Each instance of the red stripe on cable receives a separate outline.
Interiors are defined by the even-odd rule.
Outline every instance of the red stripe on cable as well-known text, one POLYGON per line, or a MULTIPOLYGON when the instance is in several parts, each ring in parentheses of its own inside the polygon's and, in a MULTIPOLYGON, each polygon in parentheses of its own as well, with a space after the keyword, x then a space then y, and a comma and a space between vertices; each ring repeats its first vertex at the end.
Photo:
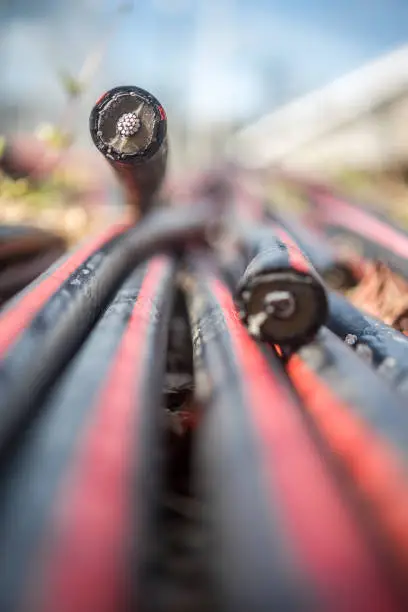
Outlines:
POLYGON ((408 572, 408 481, 406 471, 399 455, 378 438, 363 421, 353 415, 346 404, 334 396, 330 389, 307 365, 299 356, 293 356, 288 364, 288 372, 307 409, 310 413, 334 452, 342 459, 354 479, 357 486, 371 504, 377 516, 395 549, 398 558, 408 572))
POLYGON ((106 92, 102 94, 97 100, 95 104, 96 105, 100 104, 104 98, 108 95, 109 92, 106 92))
POLYGON ((149 266, 127 328, 94 414, 93 420, 77 452, 74 465, 59 501, 53 530, 54 538, 48 551, 47 566, 40 609, 44 612, 117 612, 125 607, 127 593, 127 569, 129 541, 133 530, 135 506, 132 480, 137 446, 139 411, 137 390, 142 381, 143 350, 151 322, 152 301, 165 271, 167 258, 157 257, 149 266))
POLYGON ((354 232, 363 236, 381 245, 404 258, 408 258, 408 237, 362 210, 351 206, 345 202, 341 201, 334 197, 319 194, 318 199, 327 205, 323 208, 324 218, 329 221, 338 222, 340 226, 346 227, 354 232))
POLYGON ((359 612, 363 610, 392 611, 397 609, 387 583, 371 552, 364 542, 357 525, 344 503, 337 489, 305 427, 300 413, 283 386, 274 377, 257 347, 238 320, 231 296, 225 286, 220 281, 214 281, 211 288, 224 311, 227 324, 246 384, 252 409, 251 415, 263 455, 266 481, 270 481, 270 487, 278 488, 282 505, 282 513, 305 564, 305 568, 314 579, 327 603, 329 611, 359 612))
POLYGON ((284 244, 288 252, 290 265, 297 271, 307 274, 311 274, 311 267, 303 253, 299 247, 289 234, 285 230, 275 223, 271 222, 270 225, 276 235, 284 244))
POLYGON ((4 355, 9 348, 11 344, 15 342, 19 335, 23 330, 32 320, 45 303, 61 286, 78 267, 99 248, 106 242, 114 237, 129 226, 125 224, 116 224, 111 227, 76 251, 55 270, 52 275, 46 278, 32 289, 29 293, 25 294, 15 306, 0 315, 0 356, 4 355))

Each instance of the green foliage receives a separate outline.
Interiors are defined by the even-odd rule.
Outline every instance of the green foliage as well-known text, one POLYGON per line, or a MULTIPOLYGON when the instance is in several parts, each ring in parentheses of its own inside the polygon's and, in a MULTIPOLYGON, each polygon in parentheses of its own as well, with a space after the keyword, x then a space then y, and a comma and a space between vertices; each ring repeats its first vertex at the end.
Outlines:
POLYGON ((38 127, 36 131, 36 135, 39 139, 47 144, 51 147, 57 150, 62 150, 66 148, 72 144, 73 136, 69 133, 64 131, 59 127, 55 125, 51 124, 43 124, 38 127))
POLYGON ((371 179, 370 174, 361 170, 352 170, 348 169, 348 170, 339 171, 334 178, 335 182, 341 186, 345 188, 352 189, 358 189, 366 187, 370 183, 371 179))
POLYGON ((57 171, 37 184, 27 179, 19 179, 15 180, 5 175, 0 173, 0 200, 4 200, 25 206, 39 208, 46 208, 50 206, 54 207, 65 202, 73 199, 77 193, 75 186, 74 178, 65 175, 57 171))
POLYGON ((5 150, 6 144, 6 138, 2 136, 0 136, 0 160, 3 155, 5 150))
POLYGON ((65 70, 61 69, 59 72, 59 79, 64 91, 69 98, 78 98, 83 93, 84 89, 84 84, 77 78, 65 70))
MULTIPOLYGON (((8 202, 40 208, 62 204, 74 200, 78 196, 80 189, 76 183, 75 177, 63 171, 63 164, 59 163, 57 168, 48 177, 38 181, 32 181, 28 179, 21 179, 15 180, 5 175, 0 170, 0 206, 2 199, 8 202)), ((67 120, 62 127, 51 124, 40 125, 36 131, 36 136, 45 143, 48 147, 61 152, 61 160, 64 153, 73 143, 73 134, 70 128, 77 100, 82 96, 89 83, 90 76, 75 76, 67 70, 63 68, 57 71, 58 79, 67 98, 67 106, 65 113, 67 120)), ((133 0, 120 0, 114 10, 116 15, 121 15, 131 12, 135 6, 133 0)), ((99 54, 99 41, 95 49, 91 49, 85 62, 85 66, 90 63, 94 73, 95 69, 93 58, 94 53, 99 54)), ((6 139, 0 135, 0 159, 5 151, 6 139)), ((104 34, 101 40, 106 42, 106 35, 104 34)))

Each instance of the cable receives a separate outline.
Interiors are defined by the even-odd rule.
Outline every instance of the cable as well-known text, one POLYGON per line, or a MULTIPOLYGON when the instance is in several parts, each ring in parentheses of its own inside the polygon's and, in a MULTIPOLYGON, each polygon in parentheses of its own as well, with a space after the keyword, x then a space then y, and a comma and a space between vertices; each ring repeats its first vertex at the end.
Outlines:
MULTIPOLYGON (((129 232, 123 233, 113 245, 104 246, 94 252, 73 271, 63 283, 54 275, 45 280, 47 290, 51 294, 29 323, 0 363, 0 395, 2 403, 0 417, 0 455, 16 435, 22 432, 33 415, 39 410, 43 396, 59 375, 87 335, 121 283, 134 267, 146 257, 158 251, 181 248, 186 241, 204 239, 209 219, 208 211, 202 209, 198 206, 191 211, 158 212, 147 217, 129 232), (52 294, 49 285, 57 290, 52 294)), ((10 318, 18 316, 18 309, 10 310, 10 318)))
POLYGON ((216 244, 221 265, 226 281, 235 295, 241 316, 251 335, 260 341, 288 346, 297 346, 310 340, 325 321, 327 314, 327 301, 325 289, 320 278, 310 263, 287 233, 271 221, 265 222, 265 211, 261 200, 245 190, 238 176, 232 170, 230 175, 225 176, 224 184, 218 176, 214 177, 213 184, 218 187, 217 194, 221 192, 224 203, 224 211, 225 234, 216 244))
POLYGON ((344 198, 321 190, 310 190, 310 199, 315 208, 316 219, 325 229, 331 237, 343 238, 345 242, 349 242, 363 258, 382 261, 395 272, 401 274, 404 278, 408 278, 408 235, 400 228, 395 227, 380 214, 361 206, 356 206, 344 198))
POLYGON ((249 263, 238 284, 237 291, 237 300, 243 320, 252 336, 267 343, 295 346, 308 342, 325 322, 327 314, 327 303, 326 292, 321 280, 303 254, 286 233, 276 226, 264 227, 258 226, 243 232, 243 242, 249 246, 248 253, 249 263))
POLYGON ((334 292, 330 292, 328 296, 329 300, 329 315, 327 323, 327 327, 360 355, 364 359, 375 367, 377 371, 391 383, 393 388, 405 394, 408 390, 408 337, 380 321, 364 314, 342 296, 334 292))
POLYGON ((98 100, 91 113, 89 125, 92 139, 95 145, 112 167, 125 191, 128 203, 135 209, 143 213, 152 205, 154 196, 161 185, 166 171, 168 147, 167 138, 167 119, 163 107, 153 95, 143 89, 133 86, 120 86, 108 91, 98 100))
POLYGON ((354 262, 339 257, 337 252, 327 240, 321 235, 299 222, 295 215, 293 215, 286 211, 284 213, 273 209, 270 216, 275 222, 283 227, 309 259, 314 267, 328 284, 333 288, 338 290, 342 290, 350 288, 356 285, 360 276, 358 267, 354 262))
POLYGON ((154 595, 153 561, 157 550, 157 512, 160 483, 163 473, 159 450, 162 443, 162 394, 168 328, 173 299, 175 262, 165 255, 158 255, 134 271, 121 287, 87 339, 51 392, 38 418, 28 431, 19 451, 1 471, 2 503, 0 507, 0 530, 2 541, 0 556, 0 609, 6 612, 17 609, 69 612, 121 610, 133 600, 137 609, 154 595))
POLYGON ((408 455, 408 415, 404 401, 392 392, 369 366, 362 361, 328 330, 322 330, 316 340, 307 347, 303 347, 289 359, 287 367, 290 378, 304 403, 305 409, 311 416, 321 434, 348 475, 353 488, 364 501, 368 514, 374 521, 377 532, 382 533, 384 546, 391 551, 404 577, 408 567, 408 525, 406 519, 408 512, 408 489, 405 463, 408 455))
POLYGON ((346 505, 307 430, 299 406, 287 386, 279 367, 272 371, 240 322, 229 291, 206 264, 196 262, 185 279, 193 337, 197 391, 204 408, 203 422, 198 432, 197 463, 209 515, 213 546, 209 552, 209 561, 219 608, 224 611, 246 609, 262 612, 266 609, 302 610, 307 609, 368 610, 373 600, 383 609, 395 609, 388 585, 377 562, 361 536, 357 523, 346 505))
POLYGON ((89 240, 61 259, 53 266, 46 271, 15 299, 8 303, 6 307, 0 312, 0 356, 4 356, 16 341, 21 333, 29 324, 50 297, 56 292, 75 270, 79 266, 104 244, 108 245, 112 241, 116 240, 118 235, 124 231, 128 226, 124 224, 114 224, 93 239, 89 240))

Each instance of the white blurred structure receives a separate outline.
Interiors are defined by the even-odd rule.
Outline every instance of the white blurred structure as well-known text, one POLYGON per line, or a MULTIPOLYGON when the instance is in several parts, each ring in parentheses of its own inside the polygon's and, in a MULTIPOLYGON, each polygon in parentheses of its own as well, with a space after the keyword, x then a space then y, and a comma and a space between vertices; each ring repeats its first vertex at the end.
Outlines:
POLYGON ((317 176, 328 174, 339 169, 350 169, 379 170, 385 167, 408 166, 408 49, 407 45, 359 69, 340 78, 321 89, 300 98, 265 116, 236 134, 229 144, 229 152, 241 163, 249 167, 262 167, 277 166, 287 170, 305 171, 317 176))

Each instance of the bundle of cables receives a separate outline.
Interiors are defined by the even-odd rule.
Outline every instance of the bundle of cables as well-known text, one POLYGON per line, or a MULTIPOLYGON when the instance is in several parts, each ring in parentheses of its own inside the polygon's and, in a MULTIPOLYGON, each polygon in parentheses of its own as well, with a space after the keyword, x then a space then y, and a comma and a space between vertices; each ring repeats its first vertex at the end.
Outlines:
POLYGON ((227 166, 190 185, 182 197, 168 201, 159 196, 167 160, 167 118, 162 106, 150 93, 135 87, 118 87, 103 95, 91 113, 90 128, 95 143, 120 179, 128 204, 137 210, 138 223, 119 222, 59 259, 0 311, 0 610, 6 612, 118 612, 129 610, 190 612, 251 610, 398 611, 407 607, 408 535, 408 416, 404 396, 407 392, 408 338, 355 307, 334 289, 358 283, 358 267, 340 257, 328 241, 317 243, 312 232, 296 219, 281 216, 249 191, 238 168, 227 166))

